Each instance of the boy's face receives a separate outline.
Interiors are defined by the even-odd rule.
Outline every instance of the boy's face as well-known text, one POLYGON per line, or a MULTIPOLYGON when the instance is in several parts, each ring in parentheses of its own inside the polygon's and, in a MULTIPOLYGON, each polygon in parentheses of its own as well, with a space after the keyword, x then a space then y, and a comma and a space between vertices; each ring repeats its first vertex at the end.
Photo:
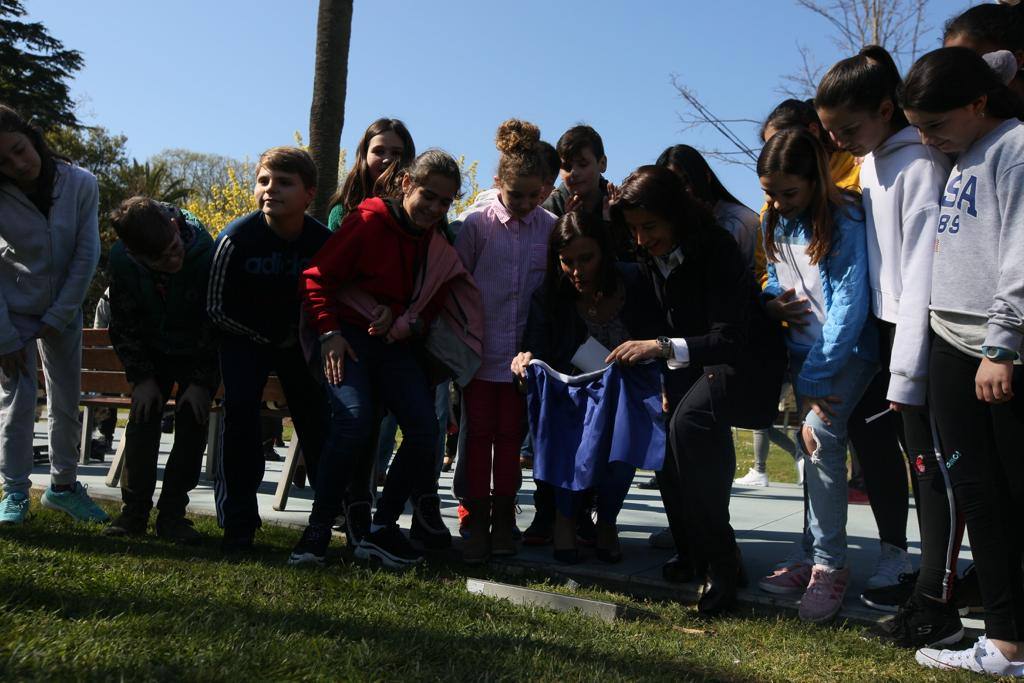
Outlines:
POLYGON ((302 215, 315 195, 316 187, 306 187, 298 174, 275 170, 261 166, 257 171, 254 195, 259 210, 268 218, 281 219, 302 215))
POLYGON ((593 196, 599 189, 601 174, 606 171, 607 163, 606 157, 596 158, 592 149, 588 146, 583 148, 572 157, 562 160, 561 178, 572 195, 577 195, 582 198, 593 196))
POLYGON ((171 274, 179 272, 183 266, 185 254, 184 244, 181 238, 178 212, 168 212, 168 220, 165 226, 167 237, 167 244, 159 254, 151 255, 145 255, 132 252, 132 256, 145 266, 155 271, 171 274))

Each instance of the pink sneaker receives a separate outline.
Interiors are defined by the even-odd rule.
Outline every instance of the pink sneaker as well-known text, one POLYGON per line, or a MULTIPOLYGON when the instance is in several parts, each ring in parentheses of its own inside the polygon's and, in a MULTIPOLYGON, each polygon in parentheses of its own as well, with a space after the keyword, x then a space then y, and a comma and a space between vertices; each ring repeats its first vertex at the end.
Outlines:
POLYGON ((812 565, 802 561, 793 561, 776 568, 771 575, 761 578, 758 582, 758 587, 767 592, 780 595, 797 594, 802 593, 807 589, 811 576, 812 565))
POLYGON ((825 623, 831 621, 840 610, 848 585, 850 573, 848 568, 835 569, 815 564, 812 570, 811 578, 806 590, 800 602, 799 615, 801 620, 816 623, 825 623))

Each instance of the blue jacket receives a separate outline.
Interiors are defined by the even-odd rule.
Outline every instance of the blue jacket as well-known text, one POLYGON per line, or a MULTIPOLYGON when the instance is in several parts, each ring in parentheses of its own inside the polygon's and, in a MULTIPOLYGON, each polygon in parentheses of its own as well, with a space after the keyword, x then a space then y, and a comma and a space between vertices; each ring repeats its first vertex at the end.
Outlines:
MULTIPOLYGON (((794 343, 788 334, 787 343, 791 356, 805 358, 794 388, 799 395, 817 397, 831 395, 833 379, 846 364, 851 354, 870 362, 879 361, 879 344, 877 326, 869 323, 870 297, 865 220, 858 207, 849 205, 834 212, 833 241, 830 253, 818 263, 826 315, 820 336, 812 346, 794 343)), ((776 243, 785 241, 809 243, 811 228, 806 214, 790 220, 781 217, 775 228, 776 243)), ((785 288, 779 283, 774 262, 767 263, 768 281, 763 292, 767 296, 773 298, 782 294, 785 288)), ((763 233, 768 225, 766 219, 762 226, 763 233)))

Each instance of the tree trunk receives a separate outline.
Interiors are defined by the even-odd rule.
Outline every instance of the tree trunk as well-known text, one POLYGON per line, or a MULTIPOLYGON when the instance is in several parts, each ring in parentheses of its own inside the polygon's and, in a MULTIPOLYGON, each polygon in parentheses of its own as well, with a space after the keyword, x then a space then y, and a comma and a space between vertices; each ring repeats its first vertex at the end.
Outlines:
POLYGON ((318 168, 318 188, 308 213, 325 223, 329 208, 328 203, 337 186, 340 140, 343 127, 347 79, 347 62, 350 42, 353 7, 353 0, 320 0, 317 25, 315 70, 309 127, 309 150, 318 168))

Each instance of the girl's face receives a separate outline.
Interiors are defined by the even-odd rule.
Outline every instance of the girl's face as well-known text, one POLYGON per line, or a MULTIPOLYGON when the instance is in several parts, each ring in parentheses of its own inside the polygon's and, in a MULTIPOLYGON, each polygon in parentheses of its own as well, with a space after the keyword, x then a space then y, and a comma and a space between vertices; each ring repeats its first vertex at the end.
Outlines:
POLYGON ((904 111, 910 124, 917 128, 924 144, 933 146, 946 153, 957 153, 967 150, 984 132, 983 126, 985 122, 983 114, 987 98, 983 96, 971 104, 946 112, 926 112, 908 109, 904 111))
POLYGON ((828 108, 820 107, 816 110, 823 125, 837 146, 855 156, 862 157, 876 149, 892 134, 892 116, 895 110, 893 102, 887 98, 879 106, 877 110, 858 110, 845 107, 828 108))
POLYGON ((41 169, 41 158, 29 139, 25 134, 18 132, 0 132, 0 175, 4 176, 23 189, 31 188, 40 175, 41 169))
POLYGON ((389 165, 396 160, 400 159, 405 150, 405 146, 400 136, 392 130, 388 130, 371 138, 367 146, 366 155, 366 162, 369 169, 371 182, 375 182, 389 165))
POLYGON ((796 217, 808 209, 813 201, 814 183, 800 176, 778 172, 769 175, 760 177, 760 182, 768 203, 781 215, 787 219, 796 217))
POLYGON ((638 247, 644 248, 652 257, 664 256, 672 252, 676 247, 672 226, 670 221, 659 215, 646 209, 637 207, 624 209, 622 213, 628 227, 635 237, 638 247))
POLYGON ((419 228, 425 230, 435 226, 444 218, 452 204, 459 189, 458 185, 455 180, 435 173, 430 173, 422 185, 416 185, 408 175, 404 176, 402 181, 403 199, 403 207, 414 224, 419 228))
POLYGON ((504 180, 494 176, 495 183, 500 193, 501 202, 515 219, 521 220, 536 208, 546 197, 544 193, 546 185, 540 177, 534 176, 519 176, 504 180))
POLYGON ((599 289, 599 285, 602 257, 600 246, 594 239, 588 237, 580 236, 575 238, 558 253, 561 270, 580 294, 591 294, 599 289))

